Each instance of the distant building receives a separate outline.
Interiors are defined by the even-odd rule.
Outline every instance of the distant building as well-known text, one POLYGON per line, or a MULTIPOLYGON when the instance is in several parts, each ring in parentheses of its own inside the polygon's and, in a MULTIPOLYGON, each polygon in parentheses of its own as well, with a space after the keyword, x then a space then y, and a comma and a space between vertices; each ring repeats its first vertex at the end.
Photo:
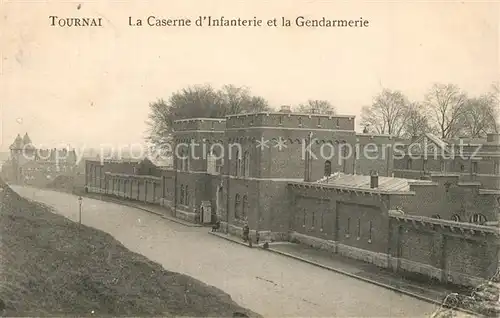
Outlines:
POLYGON ((31 140, 27 133, 22 137, 18 134, 10 147, 10 158, 2 168, 2 173, 6 179, 10 182, 21 184, 38 185, 44 185, 51 182, 57 176, 63 174, 73 175, 77 162, 77 158, 75 150, 63 149, 38 149, 33 145, 31 140))

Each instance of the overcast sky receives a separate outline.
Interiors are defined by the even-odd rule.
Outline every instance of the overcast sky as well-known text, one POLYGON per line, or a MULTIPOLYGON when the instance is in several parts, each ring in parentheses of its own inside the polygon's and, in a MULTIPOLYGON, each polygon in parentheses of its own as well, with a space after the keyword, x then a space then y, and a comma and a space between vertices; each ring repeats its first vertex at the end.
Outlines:
POLYGON ((492 3, 455 2, 385 3, 297 1, 179 1, 102 1, 98 4, 84 3, 77 10, 77 3, 49 1, 43 3, 4 1, 2 7, 2 74, 0 90, 2 132, 0 150, 6 150, 17 134, 28 132, 36 146, 62 143, 95 147, 101 144, 126 144, 142 142, 144 134, 149 102, 161 97, 166 98, 173 92, 188 85, 209 83, 216 87, 228 84, 247 86, 255 93, 268 99, 274 108, 286 104, 293 105, 311 99, 325 99, 331 101, 340 113, 359 116, 361 107, 370 104, 373 97, 384 88, 403 90, 411 99, 420 100, 433 82, 455 83, 472 94, 484 93, 499 76, 499 5, 492 3), (269 19, 284 16, 293 20, 300 14, 311 18, 356 19, 361 17, 370 21, 370 27, 362 29, 238 28, 135 28, 128 26, 128 17, 145 18, 150 15, 161 17, 196 17, 200 15, 269 19), (49 15, 66 16, 103 16, 104 28, 61 28, 49 26, 49 15))

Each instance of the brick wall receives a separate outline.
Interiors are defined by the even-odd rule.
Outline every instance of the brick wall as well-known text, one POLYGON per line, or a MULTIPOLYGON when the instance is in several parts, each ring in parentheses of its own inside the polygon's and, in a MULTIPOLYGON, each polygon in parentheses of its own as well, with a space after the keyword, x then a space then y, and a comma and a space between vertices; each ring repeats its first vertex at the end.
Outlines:
POLYGON ((404 221, 404 219, 391 218, 391 231, 392 235, 391 246, 391 255, 398 260, 394 269, 417 273, 436 278, 442 281, 447 281, 463 285, 477 285, 481 279, 488 279, 494 274, 498 266, 499 247, 498 240, 491 228, 423 218, 423 222, 404 221))
POLYGON ((406 214, 419 215, 431 217, 437 215, 442 219, 451 220, 453 216, 459 216, 461 222, 469 222, 471 218, 474 214, 481 214, 485 216, 487 221, 496 221, 498 217, 498 210, 497 195, 485 194, 479 194, 479 186, 458 183, 459 177, 455 176, 434 176, 435 185, 415 185, 411 186, 411 190, 415 192, 415 196, 397 196, 392 199, 393 205, 400 206, 406 214), (445 185, 450 184, 449 188, 445 185))
POLYGON ((305 235, 322 239, 335 241, 341 244, 378 253, 387 253, 389 239, 388 235, 389 231, 388 226, 387 205, 389 201, 387 197, 383 197, 335 191, 336 189, 297 187, 290 185, 288 189, 291 193, 290 209, 292 210, 291 221, 291 230, 305 235))
POLYGON ((372 170, 376 170, 380 176, 392 176, 394 165, 394 147, 396 140, 390 136, 378 135, 358 134, 356 137, 356 146, 355 150, 356 154, 355 165, 355 174, 369 175, 372 170))

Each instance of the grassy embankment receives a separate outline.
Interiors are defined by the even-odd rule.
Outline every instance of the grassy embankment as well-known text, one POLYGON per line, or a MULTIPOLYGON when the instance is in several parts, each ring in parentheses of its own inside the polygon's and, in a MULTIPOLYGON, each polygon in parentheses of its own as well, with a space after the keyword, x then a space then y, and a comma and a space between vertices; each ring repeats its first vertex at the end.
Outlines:
POLYGON ((20 197, 3 183, 0 178, 0 229, 0 315, 11 316, 83 315, 90 316, 213 316, 223 317, 233 316, 235 312, 245 313, 250 316, 258 316, 239 306, 225 293, 190 277, 165 270, 159 265, 138 254, 130 251, 108 234, 92 228, 81 226, 61 216, 51 213, 50 208, 20 197))

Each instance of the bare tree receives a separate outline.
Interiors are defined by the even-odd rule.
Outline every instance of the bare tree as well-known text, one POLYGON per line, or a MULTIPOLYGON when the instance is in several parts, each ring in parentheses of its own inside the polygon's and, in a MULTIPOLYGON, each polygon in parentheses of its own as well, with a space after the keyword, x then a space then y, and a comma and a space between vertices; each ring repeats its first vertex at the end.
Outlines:
POLYGON ((429 109, 432 123, 440 135, 442 139, 454 138, 460 131, 460 119, 464 112, 467 99, 466 94, 461 91, 456 85, 450 84, 434 84, 427 94, 426 93, 424 104, 429 109))
POLYGON ((171 136, 172 128, 171 130, 170 110, 166 101, 162 99, 158 99, 158 100, 149 104, 150 112, 148 116, 148 120, 146 122, 148 128, 146 140, 148 142, 152 145, 161 149, 165 149, 167 144, 171 142, 171 136))
POLYGON ((257 96, 253 96, 248 88, 244 87, 237 87, 233 85, 225 85, 217 93, 222 104, 222 110, 221 108, 222 115, 231 114, 244 113, 257 112, 269 110, 269 106, 267 101, 263 97, 257 96))
POLYGON ((264 111, 269 109, 267 101, 262 97, 252 95, 247 88, 240 88, 233 85, 226 85, 220 90, 216 90, 209 85, 195 85, 183 89, 177 92, 173 93, 167 101, 160 99, 149 104, 150 112, 146 123, 148 127, 146 140, 152 145, 163 150, 171 141, 171 137, 173 130, 173 124, 175 120, 196 117, 217 118, 236 113, 264 111))
POLYGON ((498 111, 493 98, 492 94, 486 94, 477 98, 473 98, 467 99, 462 113, 459 118, 458 124, 460 133, 466 136, 475 138, 484 137, 487 133, 496 132, 498 131, 497 124, 498 111))
POLYGON ((407 115, 410 103, 406 97, 402 92, 384 89, 381 93, 374 98, 374 103, 370 106, 366 106, 362 108, 361 123, 363 126, 368 127, 380 134, 390 134, 398 137, 403 135, 407 118, 407 115))
POLYGON ((334 114, 336 113, 335 108, 329 101, 323 100, 308 100, 307 103, 298 105, 297 111, 300 113, 303 113, 307 114, 311 113, 316 112, 320 114, 334 114))
POLYGON ((405 120, 403 136, 407 138, 411 138, 415 136, 419 136, 425 133, 433 131, 432 130, 429 124, 428 117, 424 109, 420 103, 415 102, 409 104, 406 115, 406 120, 405 120))

